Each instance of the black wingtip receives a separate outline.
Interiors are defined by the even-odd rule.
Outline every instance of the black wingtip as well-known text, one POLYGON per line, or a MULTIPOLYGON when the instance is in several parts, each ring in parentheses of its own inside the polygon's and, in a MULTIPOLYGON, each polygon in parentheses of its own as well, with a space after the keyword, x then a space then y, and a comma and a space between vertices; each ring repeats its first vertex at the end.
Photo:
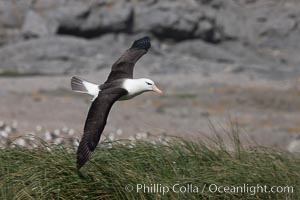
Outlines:
POLYGON ((89 154, 87 155, 77 154, 77 159, 76 166, 77 170, 78 170, 83 167, 85 163, 86 163, 90 156, 89 154))
POLYGON ((91 154, 91 152, 85 144, 81 141, 77 150, 76 157, 77 161, 76 162, 76 168, 79 170, 88 160, 91 154))
POLYGON ((144 37, 139 39, 134 41, 134 42, 131 47, 131 48, 135 48, 147 50, 151 47, 150 38, 147 36, 144 37))

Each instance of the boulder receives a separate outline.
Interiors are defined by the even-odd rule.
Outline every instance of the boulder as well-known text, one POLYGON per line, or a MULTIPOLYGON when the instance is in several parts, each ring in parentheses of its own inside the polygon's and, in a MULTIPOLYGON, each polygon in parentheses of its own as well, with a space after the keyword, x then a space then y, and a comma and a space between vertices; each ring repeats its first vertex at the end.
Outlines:
POLYGON ((23 24, 22 30, 22 34, 26 37, 41 37, 45 36, 54 35, 57 31, 58 26, 56 22, 52 20, 53 21, 48 20, 43 17, 38 13, 32 10, 29 10, 26 15, 25 20, 23 24))
POLYGON ((133 23, 133 7, 129 2, 123 1, 108 3, 99 3, 91 4, 87 9, 83 9, 75 14, 70 9, 70 13, 66 12, 66 8, 65 13, 58 19, 59 25, 58 34, 74 35, 86 38, 98 37, 106 33, 115 33, 124 32, 128 33, 131 32, 133 23))
POLYGON ((200 7, 196 4, 190 3, 190 4, 177 1, 171 2, 165 1, 167 2, 160 2, 144 8, 143 4, 136 6, 135 11, 135 32, 151 32, 159 38, 166 39, 182 40, 194 38, 201 38, 206 39, 212 42, 217 42, 220 38, 219 27, 217 27, 214 18, 214 10, 208 7, 200 7))
POLYGON ((0 0, 0 27, 5 28, 20 28, 22 25, 24 21, 24 17, 27 11, 30 7, 32 4, 33 0, 12 1, 5 0, 0 0))

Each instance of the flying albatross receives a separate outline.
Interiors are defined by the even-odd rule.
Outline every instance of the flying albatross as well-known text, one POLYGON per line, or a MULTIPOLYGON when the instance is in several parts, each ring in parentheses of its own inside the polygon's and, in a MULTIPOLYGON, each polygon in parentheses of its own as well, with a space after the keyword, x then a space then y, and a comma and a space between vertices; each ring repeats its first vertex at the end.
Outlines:
POLYGON ((152 80, 145 78, 133 79, 133 71, 135 63, 145 54, 151 46, 150 39, 149 37, 143 37, 143 38, 136 40, 129 49, 125 51, 121 57, 112 65, 111 71, 107 79, 104 84, 98 85, 87 81, 77 77, 72 77, 71 82, 72 91, 86 93, 93 96, 92 102, 85 122, 83 135, 79 144, 77 152, 77 169, 80 169, 86 162, 98 144, 107 120, 108 115, 112 106, 116 101, 123 100, 127 100, 148 91, 152 91, 161 94, 163 92, 156 86, 152 80))

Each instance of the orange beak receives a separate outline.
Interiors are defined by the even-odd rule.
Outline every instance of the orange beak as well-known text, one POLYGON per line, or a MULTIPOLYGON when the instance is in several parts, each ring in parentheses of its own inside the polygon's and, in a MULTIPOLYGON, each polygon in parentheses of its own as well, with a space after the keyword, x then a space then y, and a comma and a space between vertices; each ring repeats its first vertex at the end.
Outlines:
POLYGON ((164 93, 155 85, 152 86, 152 91, 157 93, 161 95, 164 93))

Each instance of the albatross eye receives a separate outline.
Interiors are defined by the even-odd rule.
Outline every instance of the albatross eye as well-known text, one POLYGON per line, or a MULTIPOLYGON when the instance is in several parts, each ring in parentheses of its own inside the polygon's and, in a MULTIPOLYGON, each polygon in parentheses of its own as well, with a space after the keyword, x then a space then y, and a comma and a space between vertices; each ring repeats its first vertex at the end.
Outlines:
POLYGON ((147 85, 153 85, 151 83, 147 82, 146 81, 147 85))

